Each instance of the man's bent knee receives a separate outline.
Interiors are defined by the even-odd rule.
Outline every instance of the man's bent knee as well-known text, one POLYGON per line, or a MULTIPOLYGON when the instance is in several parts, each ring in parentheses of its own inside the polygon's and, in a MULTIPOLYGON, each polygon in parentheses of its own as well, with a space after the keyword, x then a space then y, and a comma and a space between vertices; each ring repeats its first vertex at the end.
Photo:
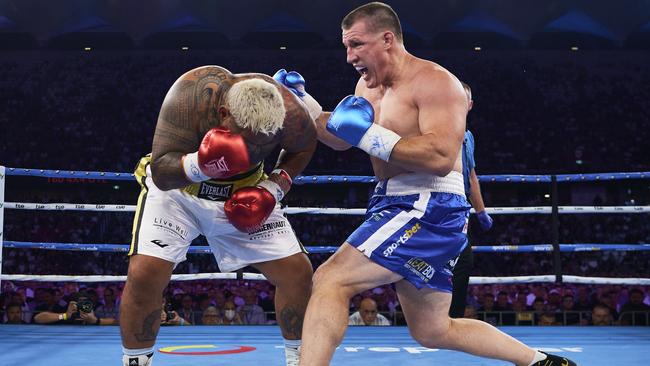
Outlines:
POLYGON ((439 325, 435 325, 428 327, 421 325, 409 326, 409 330, 411 335, 418 343, 424 347, 431 348, 445 348, 446 340, 449 330, 449 326, 445 326, 441 324, 439 325))
POLYGON ((173 267, 173 263, 158 258, 141 255, 136 255, 131 257, 128 270, 127 282, 136 287, 147 287, 141 290, 145 291, 153 287, 162 287, 161 292, 169 281, 173 267))
POLYGON ((341 273, 341 271, 328 264, 323 264, 315 271, 312 282, 312 293, 323 292, 333 294, 335 293, 342 294, 350 298, 359 291, 349 284, 349 280, 346 275, 341 273))

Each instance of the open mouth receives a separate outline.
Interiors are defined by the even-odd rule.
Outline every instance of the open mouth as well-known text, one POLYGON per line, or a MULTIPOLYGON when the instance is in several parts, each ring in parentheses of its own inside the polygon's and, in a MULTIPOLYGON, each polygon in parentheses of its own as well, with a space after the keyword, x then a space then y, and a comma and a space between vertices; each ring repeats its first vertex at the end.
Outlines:
POLYGON ((363 78, 364 77, 367 75, 368 71, 369 70, 365 67, 359 66, 355 66, 355 68, 363 78))

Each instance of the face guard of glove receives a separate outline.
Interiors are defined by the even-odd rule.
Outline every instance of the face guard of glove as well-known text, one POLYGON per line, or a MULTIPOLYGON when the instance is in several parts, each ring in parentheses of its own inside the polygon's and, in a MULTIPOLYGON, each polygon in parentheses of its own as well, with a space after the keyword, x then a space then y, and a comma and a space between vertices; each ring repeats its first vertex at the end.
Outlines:
POLYGON ((245 143, 241 135, 232 134, 229 130, 221 128, 213 128, 205 134, 198 151, 183 156, 182 161, 183 169, 187 178, 193 182, 199 182, 213 178, 218 179, 222 179, 227 178, 247 170, 250 166, 249 154, 245 143))

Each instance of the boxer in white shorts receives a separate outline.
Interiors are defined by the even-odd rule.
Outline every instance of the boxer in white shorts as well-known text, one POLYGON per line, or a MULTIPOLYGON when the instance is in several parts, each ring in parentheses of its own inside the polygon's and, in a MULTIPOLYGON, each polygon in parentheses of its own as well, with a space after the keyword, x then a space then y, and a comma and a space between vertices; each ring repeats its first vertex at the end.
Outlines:
POLYGON ((189 186, 184 189, 161 191, 151 179, 150 157, 144 157, 136 171, 136 176, 146 192, 146 200, 139 211, 140 218, 136 222, 130 254, 142 254, 159 258, 177 264, 184 261, 191 241, 201 234, 205 236, 222 272, 231 272, 253 263, 265 262, 283 258, 304 251, 293 231, 288 220, 280 209, 280 205, 276 204, 266 222, 259 228, 248 233, 240 231, 229 222, 224 209, 225 201, 230 197, 229 193, 243 187, 256 185, 266 179, 261 165, 232 179, 224 180, 212 180, 189 186))
POLYGON ((231 271, 250 265, 256 268, 276 287, 275 302, 276 316, 285 340, 286 365, 298 365, 303 319, 311 288, 312 267, 288 222, 280 210, 279 202, 290 188, 292 179, 306 167, 316 147, 316 126, 302 103, 286 88, 267 75, 259 74, 233 74, 219 66, 206 66, 191 70, 180 77, 167 93, 159 115, 153 141, 152 154, 142 159, 135 172, 136 178, 142 187, 134 223, 128 275, 120 306, 120 324, 123 348, 123 366, 151 365, 155 340, 160 326, 162 294, 176 265, 185 260, 189 244, 200 234, 205 235, 222 271, 231 271), (282 148, 275 169, 267 177, 262 166, 264 159, 278 146, 282 148))

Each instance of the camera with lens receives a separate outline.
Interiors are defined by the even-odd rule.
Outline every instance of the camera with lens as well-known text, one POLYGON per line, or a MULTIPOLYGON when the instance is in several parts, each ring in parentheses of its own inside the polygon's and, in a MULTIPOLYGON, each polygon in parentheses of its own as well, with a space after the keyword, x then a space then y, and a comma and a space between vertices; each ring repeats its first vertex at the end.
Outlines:
POLYGON ((165 312, 166 318, 165 322, 168 322, 175 318, 175 315, 172 309, 172 308, 171 304, 166 302, 164 305, 165 312))
POLYGON ((78 302, 77 303, 77 307, 80 312, 86 313, 90 313, 92 312, 94 308, 94 304, 93 303, 90 299, 84 298, 80 298, 78 302))
POLYGON ((174 312, 172 311, 166 311, 166 322, 168 322, 174 319, 175 317, 174 312))

